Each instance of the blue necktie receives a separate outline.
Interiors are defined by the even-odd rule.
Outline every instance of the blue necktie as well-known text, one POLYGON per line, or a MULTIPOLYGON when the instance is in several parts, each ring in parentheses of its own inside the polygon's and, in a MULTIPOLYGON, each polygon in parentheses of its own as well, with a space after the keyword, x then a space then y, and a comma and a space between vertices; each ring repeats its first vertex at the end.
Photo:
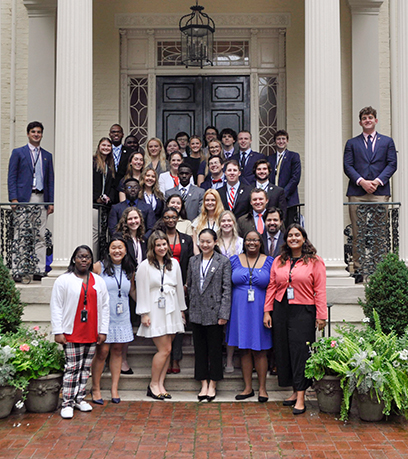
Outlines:
POLYGON ((368 135, 367 140, 367 150, 369 159, 371 160, 373 155, 373 150, 372 146, 373 146, 372 140, 372 136, 370 135, 368 135))

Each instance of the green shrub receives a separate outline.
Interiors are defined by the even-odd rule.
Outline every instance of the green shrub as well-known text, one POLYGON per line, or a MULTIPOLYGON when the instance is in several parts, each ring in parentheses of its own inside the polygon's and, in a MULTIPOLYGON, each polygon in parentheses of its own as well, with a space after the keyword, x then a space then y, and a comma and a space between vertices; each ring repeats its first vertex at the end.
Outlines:
POLYGON ((398 254, 389 253, 382 262, 378 264, 376 270, 370 278, 368 283, 365 287, 365 292, 366 298, 364 303, 360 298, 359 303, 363 308, 365 315, 371 319, 371 324, 374 324, 373 310, 375 309, 379 316, 384 333, 388 333, 393 329, 399 336, 403 335, 405 329, 408 325, 408 269, 403 260, 399 260, 398 254))
POLYGON ((24 306, 20 299, 20 293, 16 287, 14 282, 10 276, 9 270, 7 268, 4 264, 2 259, 0 257, 0 333, 11 332, 15 332, 21 323, 24 306))

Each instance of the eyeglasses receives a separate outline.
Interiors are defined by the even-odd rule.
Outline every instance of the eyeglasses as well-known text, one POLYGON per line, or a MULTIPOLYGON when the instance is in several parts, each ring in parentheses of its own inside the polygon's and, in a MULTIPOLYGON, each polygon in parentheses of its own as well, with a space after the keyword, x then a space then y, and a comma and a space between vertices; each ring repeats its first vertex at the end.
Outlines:
POLYGON ((77 255, 75 258, 78 260, 82 260, 86 261, 91 260, 91 256, 89 255, 77 255))
POLYGON ((126 189, 129 190, 138 190, 139 188, 139 186, 137 185, 133 186, 127 186, 126 189))
POLYGON ((164 216, 163 219, 164 220, 166 221, 171 220, 178 220, 178 217, 176 216, 164 216))
POLYGON ((258 239, 248 239, 244 241, 247 243, 258 243, 261 241, 258 239))

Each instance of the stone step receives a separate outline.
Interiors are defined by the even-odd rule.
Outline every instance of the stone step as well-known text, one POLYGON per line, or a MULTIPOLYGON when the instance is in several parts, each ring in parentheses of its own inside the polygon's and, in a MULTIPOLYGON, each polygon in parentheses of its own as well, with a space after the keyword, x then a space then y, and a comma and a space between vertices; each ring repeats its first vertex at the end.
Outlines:
MULTIPOLYGON (((192 368, 190 369, 182 369, 180 373, 167 375, 165 383, 167 391, 195 391, 199 390, 201 386, 199 381, 194 380, 194 372, 192 368)), ((146 390, 147 386, 150 382, 151 374, 149 369, 141 369, 132 375, 121 375, 119 383, 119 390, 136 391, 142 391, 146 390)), ((224 391, 231 391, 238 392, 243 390, 244 385, 240 369, 235 369, 234 373, 230 374, 224 374, 224 380, 217 382, 217 389, 224 391)), ((277 376, 268 375, 266 387, 268 391, 273 391, 290 390, 290 388, 282 388, 278 386, 277 376)), ((101 380, 101 390, 109 390, 111 386, 111 375, 109 371, 105 371, 102 375, 101 380)), ((254 390, 258 390, 258 382, 256 373, 253 373, 253 386, 254 390)))

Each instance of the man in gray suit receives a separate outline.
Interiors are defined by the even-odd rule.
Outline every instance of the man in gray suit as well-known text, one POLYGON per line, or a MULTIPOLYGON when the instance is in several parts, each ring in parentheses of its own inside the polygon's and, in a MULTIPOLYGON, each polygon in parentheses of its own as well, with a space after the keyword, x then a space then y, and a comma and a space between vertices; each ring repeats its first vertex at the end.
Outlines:
POLYGON ((203 202, 204 190, 194 185, 189 184, 192 176, 192 170, 189 164, 183 163, 179 165, 178 171, 179 185, 171 189, 166 191, 165 195, 166 199, 175 194, 181 196, 185 204, 187 219, 193 221, 200 213, 203 202))

